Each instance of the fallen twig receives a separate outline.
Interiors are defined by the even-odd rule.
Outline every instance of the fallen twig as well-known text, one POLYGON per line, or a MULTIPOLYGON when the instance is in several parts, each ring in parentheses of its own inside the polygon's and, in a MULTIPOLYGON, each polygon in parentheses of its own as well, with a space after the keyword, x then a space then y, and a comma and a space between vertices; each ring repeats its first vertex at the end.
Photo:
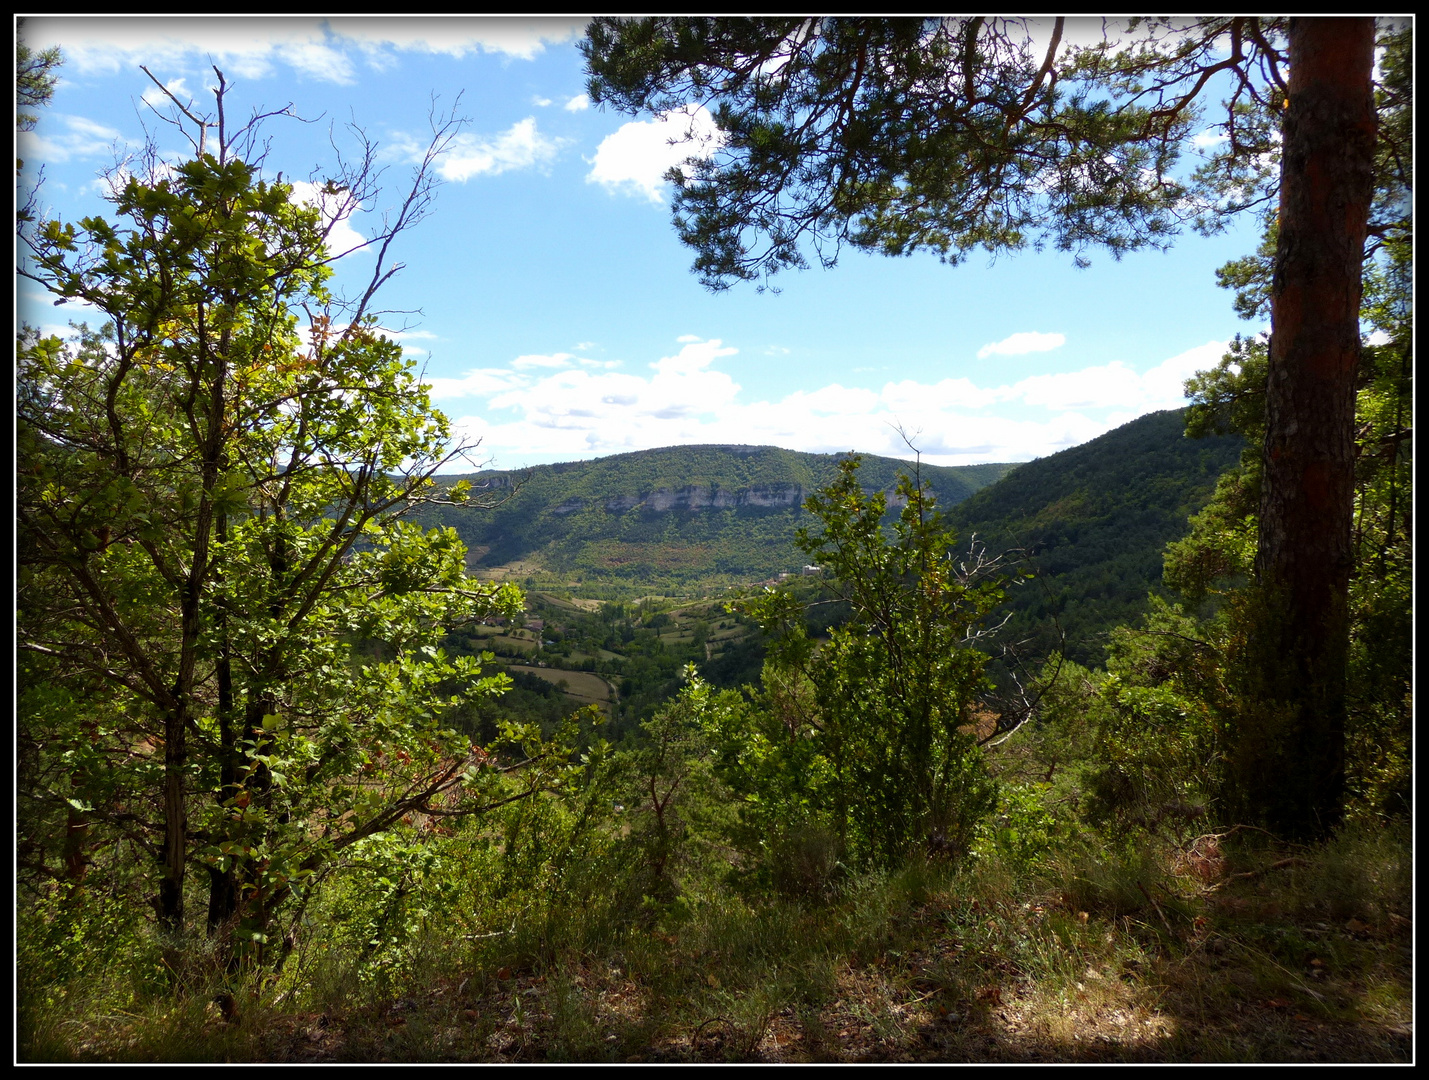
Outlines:
POLYGON ((1156 911, 1167 931, 1169 935, 1174 935, 1168 920, 1159 905, 1151 895, 1144 885, 1138 882, 1137 886, 1144 896, 1156 911))
POLYGON ((1308 861, 1299 857, 1293 856, 1278 861, 1267 866, 1230 875, 1213 885, 1209 886, 1207 891, 1214 892, 1230 881, 1252 878, 1266 872, 1296 866, 1306 866, 1308 861))

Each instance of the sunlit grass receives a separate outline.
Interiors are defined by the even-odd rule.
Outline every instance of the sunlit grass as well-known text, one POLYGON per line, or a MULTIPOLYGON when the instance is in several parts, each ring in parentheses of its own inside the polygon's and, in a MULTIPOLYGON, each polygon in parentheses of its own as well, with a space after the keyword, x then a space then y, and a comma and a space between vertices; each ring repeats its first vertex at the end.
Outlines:
POLYGON ((655 904, 620 892, 621 857, 591 871, 582 899, 543 909, 538 895, 484 898, 478 889, 493 867, 472 862, 470 908, 461 920, 436 921, 408 944, 406 958, 375 979, 340 933, 317 943, 274 984, 196 980, 183 994, 130 994, 102 985, 22 1011, 21 1057, 36 1061, 754 1061, 1169 1061, 1406 1060, 1411 1012, 1408 849, 1402 834, 1348 832, 1314 849, 1237 848, 1228 854, 1219 877, 1209 881, 1174 844, 1111 849, 1089 841, 1065 848, 1034 872, 984 858, 962 866, 914 861, 895 872, 848 876, 828 896, 781 897, 741 892, 707 869, 688 879, 678 902, 655 904), (227 1017, 217 995, 235 985, 236 1008, 227 1017))

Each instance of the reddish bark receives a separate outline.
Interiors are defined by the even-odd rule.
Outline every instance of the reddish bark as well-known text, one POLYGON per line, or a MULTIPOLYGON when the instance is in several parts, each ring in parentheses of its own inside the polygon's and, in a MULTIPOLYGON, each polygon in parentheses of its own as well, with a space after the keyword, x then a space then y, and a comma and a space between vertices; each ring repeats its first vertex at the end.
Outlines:
POLYGON ((1242 779, 1259 788, 1248 792, 1269 824, 1288 835, 1319 836, 1336 824, 1344 780, 1345 671, 1348 645, 1348 587, 1352 561, 1355 391, 1364 246, 1372 194, 1376 123, 1372 86, 1374 23, 1372 18, 1297 18, 1289 24, 1290 82, 1283 132, 1279 236, 1274 275, 1263 487, 1257 569, 1267 612, 1257 652, 1267 699, 1255 722, 1273 727, 1248 739, 1257 746, 1242 763, 1242 779))

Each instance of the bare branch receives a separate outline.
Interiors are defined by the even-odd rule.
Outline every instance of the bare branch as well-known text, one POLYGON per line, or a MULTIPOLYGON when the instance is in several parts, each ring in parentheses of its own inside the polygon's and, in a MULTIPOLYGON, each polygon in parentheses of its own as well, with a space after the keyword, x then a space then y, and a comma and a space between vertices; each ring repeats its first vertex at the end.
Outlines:
MULTIPOLYGON (((191 110, 192 100, 186 105, 145 66, 140 64, 140 68, 170 101, 178 111, 195 125, 198 131, 198 136, 196 140, 185 131, 185 135, 193 146, 197 156, 203 157, 207 130, 212 124, 207 117, 200 117, 191 110)), ((184 130, 180 122, 164 117, 155 110, 155 114, 184 130)))

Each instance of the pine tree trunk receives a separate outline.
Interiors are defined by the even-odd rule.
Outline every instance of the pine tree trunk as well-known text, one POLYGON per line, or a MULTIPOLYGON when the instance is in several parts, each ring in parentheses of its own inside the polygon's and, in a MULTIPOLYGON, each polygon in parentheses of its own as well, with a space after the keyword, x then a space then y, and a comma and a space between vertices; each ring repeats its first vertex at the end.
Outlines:
POLYGON ((1371 18, 1297 18, 1289 22, 1290 82, 1283 132, 1279 235, 1272 297, 1272 324, 1257 572, 1264 602, 1253 662, 1261 663, 1264 699, 1253 722, 1267 728, 1243 737, 1238 770, 1248 804, 1275 830, 1288 836, 1321 837, 1339 821, 1344 785, 1348 588, 1352 559, 1355 391, 1364 247, 1372 192, 1376 124, 1372 88, 1374 24, 1371 18))

